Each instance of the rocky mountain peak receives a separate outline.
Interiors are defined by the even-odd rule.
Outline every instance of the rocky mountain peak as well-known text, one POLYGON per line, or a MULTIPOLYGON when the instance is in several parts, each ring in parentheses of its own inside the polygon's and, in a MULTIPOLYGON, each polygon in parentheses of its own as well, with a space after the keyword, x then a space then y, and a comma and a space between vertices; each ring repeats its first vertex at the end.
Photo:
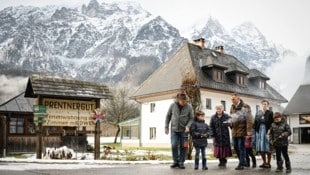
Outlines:
POLYGON ((255 44, 260 44, 268 46, 268 43, 266 39, 262 33, 260 31, 252 22, 246 22, 233 28, 231 33, 233 38, 239 42, 241 43, 250 44, 257 43, 255 44))
MULTIPOLYGON (((142 8, 139 4, 130 2, 106 3, 99 4, 97 0, 91 0, 88 5, 83 5, 81 10, 67 7, 21 7, 7 8, 0 11, 0 69, 0 74, 15 75, 17 69, 19 76, 23 71, 25 76, 35 72, 44 72, 48 74, 66 75, 78 79, 112 84, 121 82, 135 87, 144 80, 156 69, 169 58, 172 53, 184 42, 185 38, 180 35, 179 31, 160 16, 154 16, 142 8)), ((224 45, 226 53, 233 55, 249 66, 263 70, 266 63, 278 60, 287 50, 284 48, 278 49, 277 45, 264 44, 266 39, 254 25, 243 24, 233 30, 233 34, 229 34, 216 18, 209 18, 205 25, 193 32, 193 38, 205 37, 207 47, 212 48, 218 45, 224 45), (250 30, 249 38, 244 37, 246 30, 250 30), (249 44, 250 39, 255 39, 255 44, 249 44)))

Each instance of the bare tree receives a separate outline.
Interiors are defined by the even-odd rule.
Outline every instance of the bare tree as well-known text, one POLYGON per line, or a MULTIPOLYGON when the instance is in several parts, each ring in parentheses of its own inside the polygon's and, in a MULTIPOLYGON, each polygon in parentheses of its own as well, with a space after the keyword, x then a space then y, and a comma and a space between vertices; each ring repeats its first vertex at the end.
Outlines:
POLYGON ((125 88, 124 88, 112 91, 113 96, 112 99, 108 100, 103 104, 103 108, 104 112, 106 115, 108 122, 112 124, 118 128, 116 133, 115 136, 114 143, 118 142, 117 141, 117 138, 120 132, 120 128, 119 123, 126 120, 137 117, 140 113, 139 106, 135 101, 129 99, 129 90, 125 88))
MULTIPOLYGON (((183 92, 189 97, 189 103, 192 105, 193 109, 195 115, 196 111, 200 110, 201 104, 201 97, 200 88, 198 85, 197 77, 195 75, 191 74, 185 74, 187 75, 183 75, 182 79, 181 90, 183 92)), ((192 138, 193 137, 189 136, 189 145, 188 150, 187 157, 190 161, 192 159, 192 155, 193 145, 192 138)))

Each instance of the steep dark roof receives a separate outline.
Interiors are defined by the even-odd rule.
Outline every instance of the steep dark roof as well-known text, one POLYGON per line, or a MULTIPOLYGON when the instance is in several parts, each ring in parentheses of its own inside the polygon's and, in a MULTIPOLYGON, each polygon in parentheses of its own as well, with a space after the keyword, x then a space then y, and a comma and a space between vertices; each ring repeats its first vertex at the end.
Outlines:
POLYGON ((250 69, 249 78, 255 78, 259 77, 267 80, 270 80, 270 78, 261 72, 256 69, 250 69))
MULTIPOLYGON (((224 76, 224 83, 215 81, 206 74, 201 68, 203 66, 211 66, 216 65, 225 69, 225 74, 234 73, 241 73, 246 75, 251 74, 252 71, 235 57, 224 53, 220 53, 210 49, 205 48, 201 49, 199 46, 189 43, 185 43, 173 56, 149 77, 140 87, 135 93, 134 96, 136 98, 157 93, 181 89, 180 88, 183 73, 193 73, 197 76, 199 85, 202 88, 218 90, 228 92, 234 92, 242 94, 275 100, 283 103, 288 101, 273 88, 267 84, 265 90, 258 87, 250 81, 247 81, 247 86, 243 87, 238 85, 226 76, 224 76)), ((260 71, 254 71, 253 75, 268 77, 257 73, 260 71)))
POLYGON ((84 99, 103 99, 110 98, 111 94, 107 86, 102 84, 90 82, 74 80, 70 79, 65 79, 52 77, 36 76, 31 76, 28 81, 25 94, 25 97, 38 97, 39 95, 43 96, 54 97, 61 97, 65 96, 69 98, 84 99))
POLYGON ((306 84, 304 85, 300 85, 298 89, 295 93, 294 95, 289 102, 284 111, 285 114, 310 114, 310 84, 306 84))
POLYGON ((34 98, 25 98, 24 96, 25 92, 22 92, 22 93, 16 96, 0 105, 0 112, 17 112, 28 113, 32 113, 33 111, 33 104, 35 100, 34 98))

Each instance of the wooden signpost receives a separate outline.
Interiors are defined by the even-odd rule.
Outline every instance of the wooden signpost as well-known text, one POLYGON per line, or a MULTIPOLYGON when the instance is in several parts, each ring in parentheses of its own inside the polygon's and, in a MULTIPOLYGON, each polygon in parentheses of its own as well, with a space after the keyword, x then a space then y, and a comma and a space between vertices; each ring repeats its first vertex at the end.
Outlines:
POLYGON ((38 123, 37 126, 38 126, 36 132, 37 132, 37 136, 36 153, 36 158, 38 159, 42 159, 43 140, 42 132, 42 123, 47 122, 43 119, 46 117, 47 114, 46 111, 46 106, 42 105, 35 105, 33 106, 34 118, 34 123, 38 123))

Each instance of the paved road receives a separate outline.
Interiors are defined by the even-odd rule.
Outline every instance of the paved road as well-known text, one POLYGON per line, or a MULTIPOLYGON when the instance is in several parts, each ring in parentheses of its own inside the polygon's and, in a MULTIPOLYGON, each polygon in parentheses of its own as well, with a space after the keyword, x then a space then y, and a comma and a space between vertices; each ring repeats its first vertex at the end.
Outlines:
MULTIPOLYGON (((96 164, 90 164, 86 163, 82 164, 53 164, 31 163, 0 162, 0 175, 99 175, 104 174, 109 175, 109 174, 113 175, 117 174, 122 175, 176 175, 207 174, 222 175, 226 174, 233 175, 245 175, 252 174, 250 175, 269 174, 286 174, 284 173, 275 173, 275 160, 272 161, 272 170, 266 169, 254 168, 248 168, 242 171, 238 171, 234 170, 235 165, 236 167, 237 161, 229 160, 227 168, 220 168, 217 166, 217 162, 211 160, 208 164, 209 170, 205 171, 199 170, 193 170, 193 162, 187 162, 185 170, 177 169, 171 169, 168 164, 96 164)), ((291 152, 290 156, 293 170, 291 174, 302 175, 310 175, 310 166, 309 162, 310 158, 310 145, 293 145, 289 147, 291 152)), ((262 160, 258 160, 258 164, 260 164, 262 160)))

